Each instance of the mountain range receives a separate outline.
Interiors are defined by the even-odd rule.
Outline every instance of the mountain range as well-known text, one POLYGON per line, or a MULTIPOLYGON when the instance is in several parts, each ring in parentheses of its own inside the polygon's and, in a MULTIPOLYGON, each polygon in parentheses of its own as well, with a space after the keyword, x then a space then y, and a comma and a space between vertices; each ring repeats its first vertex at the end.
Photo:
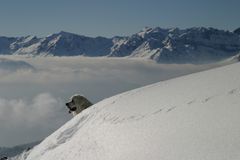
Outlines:
POLYGON ((17 37, 0 37, 0 55, 16 55, 39 56, 78 56, 78 55, 90 57, 122 57, 150 59, 160 63, 183 63, 190 62, 195 63, 219 60, 236 55, 236 54, 240 53, 240 27, 234 31, 228 31, 212 28, 196 27, 185 29, 174 28, 166 29, 158 27, 152 28, 146 27, 139 32, 132 35, 123 37, 119 36, 116 36, 112 38, 98 37, 89 37, 66 32, 62 31, 45 37, 39 38, 35 36, 17 37))

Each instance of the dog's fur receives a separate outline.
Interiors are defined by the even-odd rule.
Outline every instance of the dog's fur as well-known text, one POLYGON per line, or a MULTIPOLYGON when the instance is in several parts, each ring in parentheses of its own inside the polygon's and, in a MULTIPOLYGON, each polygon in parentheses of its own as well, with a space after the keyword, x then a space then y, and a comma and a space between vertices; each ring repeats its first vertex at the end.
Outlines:
POLYGON ((73 115, 74 116, 78 114, 83 110, 91 106, 93 104, 90 101, 83 96, 82 95, 76 94, 77 95, 73 95, 70 99, 70 101, 66 103, 67 108, 69 109, 69 113, 72 113, 73 115))

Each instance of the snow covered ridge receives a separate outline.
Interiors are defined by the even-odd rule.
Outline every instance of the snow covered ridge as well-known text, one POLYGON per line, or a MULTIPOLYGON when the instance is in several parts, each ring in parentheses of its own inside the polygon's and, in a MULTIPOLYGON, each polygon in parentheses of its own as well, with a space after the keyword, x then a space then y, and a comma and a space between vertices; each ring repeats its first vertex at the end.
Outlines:
POLYGON ((91 57, 107 56, 114 57, 134 57, 151 59, 157 62, 168 63, 179 63, 192 62, 194 63, 218 60, 232 56, 240 52, 240 34, 238 29, 232 32, 211 28, 197 27, 199 28, 180 29, 176 28, 172 29, 164 29, 158 27, 154 28, 145 28, 137 33, 127 37, 118 37, 118 36, 111 38, 97 37, 93 38, 61 31, 61 32, 47 36, 48 37, 39 38, 35 36, 19 37, 16 38, 0 37, 0 54, 26 55, 33 56, 74 56, 79 55, 91 57))
POLYGON ((104 100, 83 111, 47 138, 32 150, 26 159, 29 160, 54 160, 58 159, 71 160, 144 160, 157 160, 161 159, 174 160, 236 160, 240 159, 240 139, 239 135, 240 131, 240 119, 239 115, 240 111, 240 62, 234 64, 211 70, 193 74, 170 80, 161 82, 148 86, 120 94, 104 100))

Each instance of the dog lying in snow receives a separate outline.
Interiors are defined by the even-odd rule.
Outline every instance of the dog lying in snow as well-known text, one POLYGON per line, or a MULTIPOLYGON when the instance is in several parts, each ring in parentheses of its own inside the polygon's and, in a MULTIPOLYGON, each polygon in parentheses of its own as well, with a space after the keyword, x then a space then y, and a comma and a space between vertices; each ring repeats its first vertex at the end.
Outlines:
POLYGON ((72 113, 73 115, 74 116, 78 114, 83 110, 91 106, 92 104, 89 100, 84 97, 84 96, 76 94, 77 95, 73 95, 70 99, 70 101, 66 103, 67 108, 69 109, 69 113, 72 113))

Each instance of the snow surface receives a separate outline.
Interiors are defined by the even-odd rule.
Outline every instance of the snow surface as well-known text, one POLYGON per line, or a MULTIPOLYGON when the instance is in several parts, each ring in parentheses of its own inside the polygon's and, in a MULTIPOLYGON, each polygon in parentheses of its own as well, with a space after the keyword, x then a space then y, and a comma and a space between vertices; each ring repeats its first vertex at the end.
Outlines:
POLYGON ((47 138, 39 145, 34 148, 27 158, 27 160, 147 160, 221 160, 236 160, 240 159, 240 119, 239 115, 240 111, 240 63, 235 63, 230 65, 166 81, 161 82, 141 88, 126 92, 104 100, 87 109, 75 117, 47 138))

